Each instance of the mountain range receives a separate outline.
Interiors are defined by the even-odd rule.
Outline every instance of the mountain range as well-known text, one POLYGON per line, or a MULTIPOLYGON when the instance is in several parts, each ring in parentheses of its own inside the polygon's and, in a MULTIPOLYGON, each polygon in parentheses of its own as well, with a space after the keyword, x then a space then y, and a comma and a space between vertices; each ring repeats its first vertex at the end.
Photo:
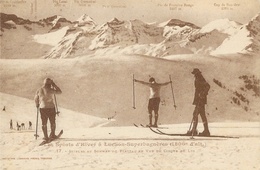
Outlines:
POLYGON ((73 58, 83 56, 125 54, 130 55, 135 54, 162 58, 166 56, 184 54, 198 54, 219 56, 218 55, 243 53, 241 54, 257 54, 260 49, 260 37, 259 33, 260 27, 260 14, 257 15, 246 24, 242 24, 228 19, 221 19, 213 21, 202 27, 189 22, 182 21, 178 19, 171 19, 162 23, 154 23, 150 24, 137 19, 133 20, 120 20, 117 18, 113 18, 105 23, 101 24, 97 24, 91 17, 85 14, 75 21, 70 21, 63 17, 57 15, 37 21, 32 21, 21 18, 13 14, 8 14, 0 13, 1 21, 1 58, 24 58, 28 59, 35 58, 73 58), (14 48, 16 52, 13 52, 14 48))

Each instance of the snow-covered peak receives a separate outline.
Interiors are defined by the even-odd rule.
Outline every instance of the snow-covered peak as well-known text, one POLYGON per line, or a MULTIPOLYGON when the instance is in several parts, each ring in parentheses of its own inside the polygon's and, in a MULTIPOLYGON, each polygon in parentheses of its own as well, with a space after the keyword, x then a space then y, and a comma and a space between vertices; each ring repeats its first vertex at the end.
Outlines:
POLYGON ((191 23, 182 21, 177 19, 171 19, 158 25, 159 27, 172 26, 177 26, 181 27, 188 26, 194 28, 199 28, 199 27, 191 23))
POLYGON ((251 35, 253 35, 257 36, 260 28, 260 14, 257 15, 250 20, 250 21, 246 26, 249 31, 250 31, 251 35))
POLYGON ((108 20, 108 24, 116 25, 124 23, 124 21, 121 21, 116 18, 111 19, 109 22, 108 20))
POLYGON ((260 17, 260 13, 258 13, 258 14, 254 16, 251 20, 252 21, 256 20, 260 17))
POLYGON ((250 33, 246 27, 244 26, 242 26, 241 29, 239 29, 237 33, 233 35, 228 38, 215 50, 211 52, 211 55, 217 55, 230 54, 243 53, 247 53, 248 51, 247 47, 251 44, 252 44, 252 37, 250 37, 250 33))
POLYGON ((211 22, 203 27, 202 28, 200 31, 200 33, 206 33, 210 32, 214 30, 217 30, 221 32, 226 34, 233 35, 237 32, 238 28, 239 28, 243 25, 234 21, 232 21, 228 19, 218 19, 220 20, 216 20, 211 22))
POLYGON ((59 15, 57 15, 55 19, 54 17, 54 20, 51 22, 54 27, 58 22, 60 19, 61 18, 63 18, 59 15))
POLYGON ((167 25, 170 20, 163 22, 157 25, 160 27, 164 27, 167 26, 167 25))
POLYGON ((88 15, 87 14, 83 14, 81 17, 76 20, 77 22, 81 24, 82 23, 94 23, 96 26, 96 24, 92 18, 88 15))
POLYGON ((192 27, 186 26, 182 27, 176 26, 175 27, 165 26, 164 29, 163 36, 167 38, 171 38, 170 37, 175 35, 175 36, 184 38, 184 37, 188 38, 186 37, 189 36, 195 29, 190 28, 192 27))
POLYGON ((140 20, 136 19, 132 20, 129 21, 132 23, 133 23, 141 25, 151 25, 149 24, 148 24, 140 20))

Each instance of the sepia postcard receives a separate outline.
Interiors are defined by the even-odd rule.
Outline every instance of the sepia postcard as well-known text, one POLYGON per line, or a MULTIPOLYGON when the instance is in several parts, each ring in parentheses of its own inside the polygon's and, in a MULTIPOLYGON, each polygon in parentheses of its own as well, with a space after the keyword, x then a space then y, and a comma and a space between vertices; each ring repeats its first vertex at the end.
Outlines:
POLYGON ((235 170, 260 170, 260 10, 260 0, 255 0, 0 0, 0 20, 1 24, 0 41, 0 170, 38 170, 53 169, 72 170, 235 170))

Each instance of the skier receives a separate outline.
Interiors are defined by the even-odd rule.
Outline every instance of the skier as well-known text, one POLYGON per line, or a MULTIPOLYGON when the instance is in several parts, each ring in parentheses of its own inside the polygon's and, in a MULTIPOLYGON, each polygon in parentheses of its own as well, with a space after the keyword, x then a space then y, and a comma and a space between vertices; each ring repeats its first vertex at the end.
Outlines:
POLYGON ((13 123, 11 118, 10 123, 10 129, 13 129, 13 123))
POLYGON ((55 120, 56 114, 55 105, 53 99, 53 95, 56 94, 61 94, 62 92, 60 88, 54 83, 52 79, 48 78, 47 77, 44 81, 44 85, 40 88, 37 91, 35 97, 35 101, 37 109, 40 109, 41 118, 42 122, 42 128, 44 136, 44 140, 47 141, 50 139, 55 139, 57 136, 55 134, 56 125, 55 120), (47 128, 47 122, 49 118, 51 128, 51 132, 49 137, 48 135, 47 128))
POLYGON ((210 133, 208 128, 208 124, 205 112, 205 104, 207 104, 207 97, 210 86, 206 81, 202 75, 200 70, 198 68, 194 68, 192 72, 190 73, 194 74, 195 78, 195 83, 194 81, 195 89, 195 94, 193 104, 195 107, 193 114, 193 126, 191 131, 188 131, 187 135, 198 135, 198 133, 197 132, 198 116, 200 113, 201 118, 203 122, 204 130, 203 132, 199 134, 201 136, 210 136, 210 133))
POLYGON ((21 129, 21 127, 18 123, 18 121, 16 125, 17 127, 17 131, 20 131, 21 129))
POLYGON ((32 129, 32 123, 33 122, 29 121, 29 129, 32 129))
POLYGON ((153 77, 152 76, 149 80, 149 82, 146 82, 134 79, 134 81, 140 83, 149 87, 150 87, 150 95, 148 105, 149 123, 147 126, 148 127, 158 127, 157 123, 158 121, 158 115, 160 100, 160 90, 161 86, 163 86, 167 85, 171 83, 171 80, 170 82, 162 83, 157 83, 153 77), (154 111, 155 116, 155 120, 153 125, 152 123, 152 111, 154 111))

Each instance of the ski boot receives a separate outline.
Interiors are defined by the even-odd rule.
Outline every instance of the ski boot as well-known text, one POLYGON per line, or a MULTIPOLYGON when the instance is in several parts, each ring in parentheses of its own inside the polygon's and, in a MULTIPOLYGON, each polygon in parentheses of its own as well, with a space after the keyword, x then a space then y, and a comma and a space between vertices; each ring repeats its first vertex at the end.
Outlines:
POLYGON ((208 137, 210 136, 210 132, 207 130, 205 130, 201 133, 199 133, 199 136, 203 136, 208 137))
POLYGON ((49 139, 52 140, 56 139, 58 137, 54 134, 50 134, 49 139))
MULTIPOLYGON (((188 136, 192 136, 192 129, 191 131, 187 131, 186 135, 188 136)), ((196 130, 193 132, 193 136, 197 136, 198 135, 198 131, 196 130)))
POLYGON ((49 135, 50 140, 53 140, 57 138, 57 136, 55 134, 56 124, 54 123, 52 124, 51 125, 51 130, 50 137, 49 135))
POLYGON ((148 124, 148 125, 145 126, 147 127, 152 127, 152 124, 148 124))
POLYGON ((152 127, 157 128, 158 126, 159 125, 155 124, 150 127, 152 127))
POLYGON ((41 138, 44 140, 42 141, 46 141, 46 142, 50 140, 48 139, 50 138, 46 137, 41 138))

